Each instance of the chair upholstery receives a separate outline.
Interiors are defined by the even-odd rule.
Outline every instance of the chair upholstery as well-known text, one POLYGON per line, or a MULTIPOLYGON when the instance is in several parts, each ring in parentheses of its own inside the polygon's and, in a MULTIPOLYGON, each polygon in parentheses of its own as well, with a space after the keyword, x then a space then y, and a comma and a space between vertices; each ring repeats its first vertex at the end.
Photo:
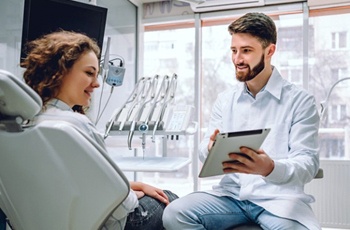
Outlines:
POLYGON ((0 207, 9 219, 15 230, 36 230, 41 229, 60 230, 64 229, 81 230, 95 230, 100 228, 109 216, 122 202, 127 196, 130 190, 128 181, 124 175, 108 156, 106 152, 88 136, 81 132, 71 124, 63 121, 45 121, 32 127, 22 128, 21 121, 33 117, 41 108, 41 100, 29 87, 11 74, 5 71, 0 71, 0 183, 0 207))

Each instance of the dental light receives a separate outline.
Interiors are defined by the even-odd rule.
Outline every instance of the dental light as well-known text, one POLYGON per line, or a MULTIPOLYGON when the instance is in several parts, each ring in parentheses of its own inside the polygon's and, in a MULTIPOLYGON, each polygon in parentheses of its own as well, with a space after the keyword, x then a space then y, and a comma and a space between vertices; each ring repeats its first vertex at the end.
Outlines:
POLYGON ((106 103, 101 113, 100 112, 102 99, 102 95, 103 91, 101 91, 100 101, 97 113, 96 122, 95 120, 95 125, 97 125, 110 99, 113 92, 114 87, 122 85, 125 73, 125 68, 124 66, 125 62, 123 58, 121 56, 117 55, 110 54, 110 47, 111 37, 107 37, 107 45, 105 53, 103 59, 101 59, 100 66, 100 73, 102 77, 103 81, 103 83, 106 83, 111 86, 111 91, 106 103), (110 56, 117 56, 114 58, 110 59, 110 56), (113 62, 118 61, 117 65, 113 62))
POLYGON ((107 45, 107 46, 103 61, 103 66, 104 76, 103 78, 107 84, 113 87, 116 86, 120 86, 124 83, 123 82, 125 71, 124 63, 125 63, 124 59, 120 56, 117 55, 117 57, 112 59, 110 59, 111 54, 110 53, 110 42, 111 38, 109 37, 108 36, 107 45), (117 65, 114 64, 115 59, 119 61, 119 64, 117 65))

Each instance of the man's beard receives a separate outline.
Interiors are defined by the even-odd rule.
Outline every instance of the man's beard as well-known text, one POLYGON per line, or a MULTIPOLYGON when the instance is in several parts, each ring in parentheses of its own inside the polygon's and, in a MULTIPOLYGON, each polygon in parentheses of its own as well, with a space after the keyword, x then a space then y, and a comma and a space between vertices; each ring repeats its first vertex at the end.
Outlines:
MULTIPOLYGON (((245 73, 240 73, 236 71, 236 79, 241 82, 246 82, 251 80, 255 78, 265 67, 264 58, 264 54, 263 54, 259 63, 252 69, 248 65, 248 73, 244 74, 245 73)), ((242 65, 240 64, 241 65, 236 65, 238 66, 242 65)), ((237 71, 237 66, 236 69, 237 71)))

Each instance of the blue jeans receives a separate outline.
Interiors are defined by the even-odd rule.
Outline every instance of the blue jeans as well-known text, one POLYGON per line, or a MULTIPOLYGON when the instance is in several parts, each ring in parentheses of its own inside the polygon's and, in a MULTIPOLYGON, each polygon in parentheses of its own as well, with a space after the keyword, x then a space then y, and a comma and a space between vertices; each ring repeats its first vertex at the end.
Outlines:
POLYGON ((236 200, 230 197, 221 197, 202 192, 195 192, 176 200, 167 206, 163 214, 163 221, 164 227, 168 230, 185 230, 189 229, 194 230, 201 230, 205 229, 212 230, 231 229, 237 226, 248 223, 257 223, 262 229, 285 230, 306 230, 306 228, 298 222, 293 220, 282 218, 274 215, 262 208, 249 201, 242 201, 236 200))
MULTIPOLYGON (((139 201, 139 205, 133 212, 128 215, 126 223, 125 230, 160 230, 164 229, 162 219, 163 212, 165 208, 165 204, 153 198, 148 196, 143 196, 139 201)), ((177 195, 167 190, 163 190, 168 197, 170 202, 171 202, 179 197, 177 195)))

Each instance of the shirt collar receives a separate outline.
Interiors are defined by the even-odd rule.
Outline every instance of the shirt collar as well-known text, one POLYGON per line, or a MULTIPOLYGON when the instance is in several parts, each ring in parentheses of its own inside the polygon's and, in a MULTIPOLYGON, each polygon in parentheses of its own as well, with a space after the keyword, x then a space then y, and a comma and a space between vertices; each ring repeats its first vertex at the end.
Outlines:
POLYGON ((283 85, 285 80, 282 77, 277 69, 278 68, 273 67, 273 71, 265 87, 266 92, 267 91, 273 96, 279 100, 280 100, 282 92, 283 85))
POLYGON ((62 101, 58 99, 54 98, 55 99, 51 99, 47 104, 48 107, 55 107, 65 111, 73 111, 72 108, 69 107, 69 105, 62 101))
MULTIPOLYGON (((281 97, 282 89, 284 80, 278 71, 274 66, 272 66, 273 70, 271 75, 267 83, 259 92, 259 93, 264 91, 265 90, 271 94, 273 96, 278 99, 282 98, 281 97)), ((252 96, 252 95, 248 89, 246 84, 244 83, 241 88, 240 86, 239 92, 239 95, 243 96, 244 94, 248 94, 252 96)))

